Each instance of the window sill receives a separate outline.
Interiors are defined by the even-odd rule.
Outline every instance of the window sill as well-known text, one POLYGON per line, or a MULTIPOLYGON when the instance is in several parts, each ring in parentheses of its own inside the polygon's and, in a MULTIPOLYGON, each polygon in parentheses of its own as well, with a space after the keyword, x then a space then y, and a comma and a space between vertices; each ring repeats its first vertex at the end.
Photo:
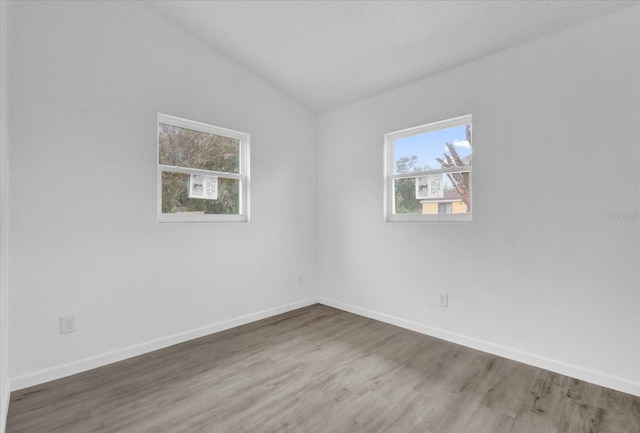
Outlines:
POLYGON ((386 218, 386 222, 436 222, 440 223, 461 222, 472 222, 472 214, 452 214, 440 215, 432 214, 434 215, 416 214, 397 214, 395 215, 388 215, 386 218))
POLYGON ((208 223, 231 222, 248 222, 249 220, 246 215, 192 215, 188 216, 184 215, 162 214, 158 216, 158 223, 208 223))

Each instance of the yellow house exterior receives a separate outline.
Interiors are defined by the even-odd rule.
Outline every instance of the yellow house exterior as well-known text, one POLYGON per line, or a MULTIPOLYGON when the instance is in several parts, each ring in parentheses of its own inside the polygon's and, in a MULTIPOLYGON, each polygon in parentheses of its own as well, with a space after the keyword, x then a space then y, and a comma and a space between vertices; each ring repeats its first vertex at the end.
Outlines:
POLYGON ((422 206, 422 214, 454 213, 452 214, 467 213, 467 207, 465 203, 461 200, 444 202, 423 201, 421 202, 422 206), (439 203, 451 203, 451 212, 439 212, 439 203))
POLYGON ((468 209, 466 205, 462 200, 456 191, 445 191, 443 198, 421 200, 422 208, 422 214, 439 214, 447 213, 456 214, 467 213, 468 209))

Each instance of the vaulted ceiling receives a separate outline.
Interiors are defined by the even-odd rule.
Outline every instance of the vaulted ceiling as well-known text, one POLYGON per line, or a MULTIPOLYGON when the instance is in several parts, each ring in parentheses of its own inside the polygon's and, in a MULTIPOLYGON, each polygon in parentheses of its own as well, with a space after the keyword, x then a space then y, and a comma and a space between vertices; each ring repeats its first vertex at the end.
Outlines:
POLYGON ((474 60, 636 5, 638 1, 608 1, 157 1, 144 3, 160 14, 184 27, 210 46, 261 76, 314 111, 323 112, 377 93, 474 60))

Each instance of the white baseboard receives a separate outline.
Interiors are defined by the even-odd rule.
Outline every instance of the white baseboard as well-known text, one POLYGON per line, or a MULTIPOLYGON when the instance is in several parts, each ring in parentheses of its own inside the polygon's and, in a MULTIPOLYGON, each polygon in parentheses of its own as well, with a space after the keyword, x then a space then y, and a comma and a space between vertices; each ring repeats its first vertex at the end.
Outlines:
POLYGON ((0 414, 0 433, 5 433, 6 429, 6 424, 8 416, 8 411, 10 399, 10 395, 11 391, 10 384, 9 384, 2 386, 0 399, 1 403, 1 408, 2 412, 0 414))
POLYGON ((631 380, 545 357, 456 333, 418 323, 390 315, 344 303, 339 301, 320 297, 318 303, 383 322, 448 341, 516 361, 551 371, 581 380, 630 394, 640 397, 640 382, 631 380))
POLYGON ((138 344, 69 363, 43 369, 10 379, 10 390, 14 391, 72 375, 150 352, 235 327, 307 306, 315 304, 319 301, 314 297, 293 303, 253 313, 236 318, 227 320, 184 332, 138 344))
POLYGON ((318 303, 424 334, 523 363, 548 370, 581 380, 634 395, 640 396, 640 382, 604 373, 572 364, 518 350, 497 344, 415 322, 372 310, 321 297, 308 299, 212 324, 203 327, 105 353, 100 355, 41 370, 10 379, 9 384, 2 392, 5 398, 2 410, 6 421, 10 392, 79 373, 173 345, 300 308, 318 303))

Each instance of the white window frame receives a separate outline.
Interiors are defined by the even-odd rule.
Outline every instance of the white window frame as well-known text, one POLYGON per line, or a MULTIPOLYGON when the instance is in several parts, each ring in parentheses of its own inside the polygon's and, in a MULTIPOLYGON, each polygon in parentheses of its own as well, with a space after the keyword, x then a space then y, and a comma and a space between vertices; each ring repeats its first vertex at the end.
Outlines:
POLYGON ((163 165, 159 161, 159 136, 157 132, 157 146, 156 150, 157 162, 157 214, 158 222, 167 223, 199 223, 222 222, 249 222, 249 164, 250 134, 236 131, 207 124, 164 114, 158 113, 156 127, 161 123, 178 127, 231 138, 239 140, 239 173, 232 173, 204 170, 184 167, 163 165), (178 214, 168 214, 162 212, 162 172, 168 172, 190 174, 199 174, 239 180, 239 214, 208 214, 200 215, 178 214))
MULTIPOLYGON (((415 172, 394 174, 395 166, 395 140, 400 138, 466 125, 472 125, 472 115, 465 115, 454 118, 384 134, 384 217, 386 222, 402 222, 421 221, 444 222, 472 222, 472 211, 464 214, 395 214, 395 196, 394 181, 397 179, 417 177, 435 174, 445 174, 469 172, 469 178, 470 200, 473 205, 473 173, 471 165, 462 169, 458 167, 415 172)), ((475 147, 472 139, 472 155, 475 151, 475 147)), ((473 125, 470 132, 473 134, 473 125)))

